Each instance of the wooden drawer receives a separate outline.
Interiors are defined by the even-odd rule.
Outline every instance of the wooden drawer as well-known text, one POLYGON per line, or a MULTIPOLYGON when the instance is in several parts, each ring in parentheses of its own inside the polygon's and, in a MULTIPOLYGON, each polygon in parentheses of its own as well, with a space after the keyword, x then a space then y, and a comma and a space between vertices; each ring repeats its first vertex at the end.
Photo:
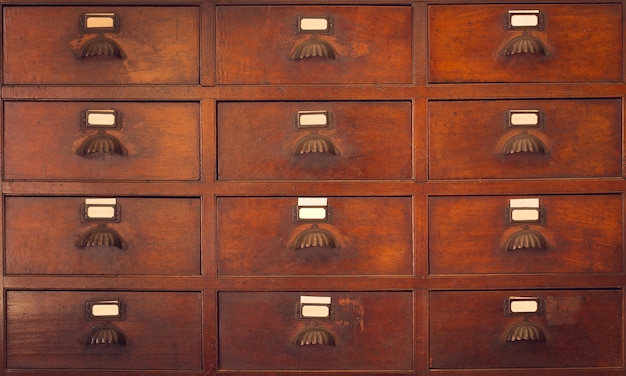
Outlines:
POLYGON ((4 178, 8 180, 16 179, 43 180, 73 179, 80 180, 96 179, 119 180, 199 180, 199 130, 199 103, 139 102, 9 102, 4 103, 4 178), (101 111, 93 114, 96 120, 88 126, 81 120, 86 117, 92 119, 92 111, 101 111))
POLYGON ((413 366, 413 296, 411 292, 308 292, 304 293, 290 292, 220 292, 218 297, 219 305, 219 370, 410 370, 413 366), (315 299, 326 300, 329 304, 310 303, 311 295, 315 299), (311 314, 320 316, 311 319, 311 314))
POLYGON ((218 102, 218 171, 220 180, 286 180, 290 179, 329 180, 335 179, 374 180, 382 179, 407 180, 412 179, 412 151, 411 102, 218 102))
POLYGON ((113 275, 200 275, 200 200, 188 198, 115 198, 115 203, 109 204, 99 201, 95 203, 79 197, 6 197, 5 202, 5 266, 7 274, 113 275), (108 216, 110 212, 115 213, 112 218, 108 216), (104 213, 93 215, 94 211, 104 213))
POLYGON ((357 197, 347 198, 335 197, 327 198, 327 207, 298 206, 298 198, 256 197, 239 198, 231 197, 220 197, 217 204, 219 273, 223 275, 410 275, 413 269, 412 246, 412 201, 410 197, 357 197), (326 210, 327 220, 299 219, 295 213, 298 209, 326 210))
POLYGON ((449 5, 428 5, 429 61, 429 80, 436 83, 453 82, 571 82, 594 81, 622 81, 623 60, 622 21, 623 10, 621 4, 512 4, 449 5), (527 11, 538 11, 537 16, 527 11), (534 22, 526 22, 530 17, 534 22))
POLYGON ((547 178, 622 177, 622 101, 618 99, 588 99, 554 100, 536 100, 433 101, 429 102, 430 164, 430 179, 521 178, 547 178))
POLYGON ((336 83, 349 84, 370 83, 407 84, 412 82, 412 8, 407 6, 218 6, 216 20, 217 84, 323 84, 336 83))
POLYGON ((184 292, 57 291, 7 291, 7 369, 76 369, 175 370, 179 369, 198 370, 202 368, 202 300, 200 292, 184 292), (117 318, 113 311, 119 311, 117 318))
POLYGON ((569 290, 430 292, 430 369, 486 369, 509 368, 575 368, 584 367, 595 368, 612 367, 621 368, 623 363, 622 291, 617 289, 603 290, 569 290), (533 313, 529 312, 534 304, 539 310, 533 313))
POLYGON ((623 248, 622 244, 623 202, 621 193, 600 195, 557 195, 525 196, 520 199, 539 199, 539 217, 537 221, 530 216, 536 214, 535 205, 522 202, 518 205, 520 197, 494 196, 452 197, 430 197, 429 202, 429 265, 431 274, 462 274, 573 273, 623 273, 623 248))
POLYGON ((197 84, 199 80, 199 8, 190 6, 101 6, 4 6, 4 83, 12 84, 197 84), (84 29, 82 24, 90 26, 84 29))

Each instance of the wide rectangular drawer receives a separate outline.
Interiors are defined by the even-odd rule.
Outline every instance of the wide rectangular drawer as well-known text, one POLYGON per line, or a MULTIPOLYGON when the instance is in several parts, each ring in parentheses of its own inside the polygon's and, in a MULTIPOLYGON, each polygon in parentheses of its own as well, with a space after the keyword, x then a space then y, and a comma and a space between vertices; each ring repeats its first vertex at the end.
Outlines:
POLYGON ((575 99, 563 100, 541 99, 535 100, 429 101, 429 118, 430 148, 429 169, 430 179, 527 178, 575 178, 598 177, 622 177, 622 99, 575 99))
POLYGON ((196 292, 55 291, 8 291, 6 295, 7 313, 6 351, 7 355, 7 369, 63 369, 168 370, 202 370, 202 295, 196 292))
POLYGON ((217 202, 218 270, 221 275, 410 275, 413 271, 412 228, 412 201, 410 197, 340 197, 320 198, 327 201, 325 206, 299 205, 299 198, 259 197, 220 197, 217 202), (297 215, 301 211, 321 212, 321 216, 297 215))
POLYGON ((100 199, 73 197, 5 197, 5 268, 7 274, 111 275, 200 275, 200 219, 201 204, 198 198, 141 198, 125 197, 100 199))
POLYGON ((366 83, 409 84, 412 80, 412 10, 409 6, 217 6, 216 26, 217 84, 359 84, 366 83))
POLYGON ((336 292, 226 292, 218 293, 219 315, 219 370, 319 370, 406 371, 413 369, 413 292, 336 292))
POLYGON ((572 82, 595 81, 622 81, 623 74, 622 3, 610 3, 582 4, 524 4, 428 5, 429 62, 429 81, 435 83, 458 82, 572 82))
POLYGON ((218 171, 220 180, 287 180, 291 179, 316 180, 410 180, 412 176, 412 136, 411 103, 402 101, 393 102, 218 102, 218 171))
POLYGON ((485 196, 471 196, 429 197, 429 266, 431 274, 592 273, 621 273, 623 269, 623 212, 623 199, 621 194, 599 194, 591 195, 485 196))
POLYGON ((6 101, 4 107, 4 178, 8 180, 20 179, 35 180, 84 180, 95 179, 118 180, 198 180, 200 175, 200 129, 200 111, 198 102, 36 102, 6 101))
POLYGON ((506 291, 435 291, 430 293, 430 369, 559 368, 594 368, 623 367, 624 352, 622 314, 622 291, 618 289, 600 290, 528 290, 506 291))
POLYGON ((197 84, 199 80, 199 6, 4 6, 4 83, 11 84, 197 84))

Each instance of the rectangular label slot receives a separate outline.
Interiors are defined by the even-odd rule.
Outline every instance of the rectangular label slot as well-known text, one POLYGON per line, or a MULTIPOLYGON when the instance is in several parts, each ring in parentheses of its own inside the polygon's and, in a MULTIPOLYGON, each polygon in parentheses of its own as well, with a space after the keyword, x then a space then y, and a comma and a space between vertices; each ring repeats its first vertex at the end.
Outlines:
POLYGON ((330 23, 328 18, 324 17, 302 17, 299 21, 299 31, 329 31, 330 27, 330 23))
POLYGON ((542 302, 540 298, 534 297, 509 297, 506 301, 505 306, 507 315, 515 316, 516 315, 535 315, 541 313, 542 306, 542 302))
POLYGON ((541 24, 540 11, 538 10, 511 10, 508 12, 509 18, 509 28, 513 29, 518 28, 526 29, 531 28, 540 28, 541 24))
POLYGON ((89 110, 84 113, 83 118, 84 125, 88 127, 99 128, 117 128, 117 115, 116 111, 112 110, 89 110))
POLYGON ((107 30, 112 31, 117 29, 117 15, 114 13, 87 13, 83 15, 83 27, 85 31, 105 31, 107 30))
POLYGON ((329 126, 328 115, 327 111, 299 111, 298 114, 298 121, 297 125, 299 129, 305 128, 326 128, 329 126))
POLYGON ((296 221, 327 221, 329 217, 328 199, 321 197, 302 197, 298 199, 298 203, 294 213, 296 221))
POLYGON ((331 318, 331 297, 307 296, 300 296, 300 303, 299 314, 301 318, 331 318))
POLYGON ((119 220, 119 209, 116 198, 87 198, 82 206, 83 214, 83 219, 88 220, 119 220))
POLYGON ((540 112, 537 110, 511 110, 509 113, 509 127, 540 127, 540 112))
POLYGON ((102 301, 88 302, 86 305, 86 313, 88 319, 124 319, 124 310, 121 302, 116 300, 106 300, 102 301))

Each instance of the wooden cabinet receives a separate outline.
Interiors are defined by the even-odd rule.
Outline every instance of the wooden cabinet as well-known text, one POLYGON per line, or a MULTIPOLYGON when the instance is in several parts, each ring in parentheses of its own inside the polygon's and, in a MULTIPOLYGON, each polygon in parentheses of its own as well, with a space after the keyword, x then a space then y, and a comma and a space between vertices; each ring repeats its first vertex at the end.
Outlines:
POLYGON ((336 1, 232 0, 0 0, 3 21, 0 160, 2 244, 0 374, 16 376, 240 376, 353 375, 522 376, 624 376, 625 372, 624 139, 624 19, 626 1, 340 0, 336 1))

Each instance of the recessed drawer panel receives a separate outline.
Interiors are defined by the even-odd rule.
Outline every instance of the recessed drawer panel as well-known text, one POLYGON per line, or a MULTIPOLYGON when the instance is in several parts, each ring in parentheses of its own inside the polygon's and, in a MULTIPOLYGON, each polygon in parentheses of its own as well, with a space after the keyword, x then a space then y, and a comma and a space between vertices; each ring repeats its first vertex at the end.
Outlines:
POLYGON ((412 10, 409 6, 217 6, 217 83, 222 84, 309 84, 410 83, 412 79, 412 10))
POLYGON ((408 180, 412 179, 412 155, 411 102, 223 102, 218 104, 218 171, 220 180, 286 180, 290 179, 325 180, 377 180, 381 179, 408 180))
POLYGON ((469 5, 428 5, 429 58, 429 80, 436 83, 453 82, 571 82, 594 81, 621 81, 623 67, 622 4, 491 4, 469 5))
POLYGON ((595 368, 622 367, 624 354, 622 315, 622 291, 617 289, 601 290, 553 290, 430 292, 430 369, 555 368, 595 368))
POLYGON ((7 369, 54 369, 179 370, 200 370, 202 366, 202 307, 201 294, 193 292, 149 292, 89 291, 85 292, 65 291, 9 291, 6 296, 7 302, 7 369))
POLYGON ((197 84, 199 80, 199 7, 162 7, 108 6, 104 7, 48 6, 4 6, 4 83, 12 84, 197 84))
POLYGON ((219 305, 219 370, 383 370, 406 371, 413 368, 413 297, 411 292, 308 292, 304 293, 292 292, 220 292, 218 297, 219 305))
POLYGON ((430 273, 435 274, 587 273, 621 273, 623 269, 622 225, 623 221, 623 200, 620 194, 599 195, 552 195, 513 197, 504 196, 442 197, 430 197, 429 202, 429 257, 430 273))
POLYGON ((261 198, 250 197, 244 198, 220 197, 217 204, 219 273, 223 275, 410 275, 413 269, 412 246, 412 201, 410 197, 292 198, 265 197, 261 198), (308 205, 304 200, 324 200, 326 205, 308 205))
POLYGON ((200 200, 188 198, 129 198, 31 197, 6 197, 5 202, 5 266, 7 274, 111 275, 198 275, 200 271, 200 200))
POLYGON ((4 107, 4 179, 50 180, 69 179, 83 180, 96 179, 119 180, 199 180, 199 130, 199 103, 77 102, 5 102, 4 107))
POLYGON ((429 122, 430 144, 429 173, 431 179, 522 178, 551 178, 622 177, 622 102, 618 99, 595 99, 549 100, 540 100, 429 101, 429 122))

